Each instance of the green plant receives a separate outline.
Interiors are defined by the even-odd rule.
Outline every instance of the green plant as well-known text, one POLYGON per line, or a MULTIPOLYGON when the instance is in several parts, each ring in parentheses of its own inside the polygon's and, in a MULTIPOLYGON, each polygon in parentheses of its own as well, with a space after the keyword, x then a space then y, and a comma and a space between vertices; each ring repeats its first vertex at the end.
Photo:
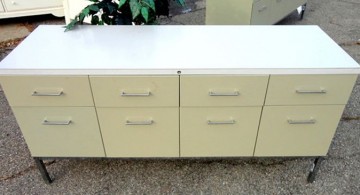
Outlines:
MULTIPOLYGON (((77 24, 83 24, 84 19, 87 17, 91 17, 91 24, 96 25, 129 25, 136 24, 134 25, 147 24, 155 24, 157 16, 163 15, 168 16, 169 14, 169 0, 88 0, 94 3, 87 6, 65 27, 66 29, 65 31, 73 29, 77 24)), ((185 0, 176 0, 179 5, 185 6, 185 0)))

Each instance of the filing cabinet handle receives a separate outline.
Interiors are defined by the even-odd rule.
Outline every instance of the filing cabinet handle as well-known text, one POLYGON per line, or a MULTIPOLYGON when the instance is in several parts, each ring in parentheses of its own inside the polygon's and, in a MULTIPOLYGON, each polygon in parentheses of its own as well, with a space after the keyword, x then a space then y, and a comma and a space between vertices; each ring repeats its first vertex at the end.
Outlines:
POLYGON ((44 119, 42 123, 44 125, 70 125, 71 121, 72 122, 71 120, 63 121, 49 121, 46 119, 44 119))
POLYGON ((290 124, 315 124, 316 122, 316 120, 315 119, 305 120, 295 120, 289 119, 286 121, 290 124))
POLYGON ((127 120, 125 123, 125 125, 152 125, 153 124, 153 120, 143 121, 131 121, 127 120))
POLYGON ((328 92, 324 89, 316 90, 298 90, 297 88, 296 93, 303 94, 325 94, 328 92))
POLYGON ((215 121, 209 120, 207 121, 208 125, 223 125, 226 124, 224 125, 229 124, 235 124, 235 120, 223 121, 215 121))
POLYGON ((145 93, 127 93, 123 91, 121 92, 121 96, 126 97, 133 97, 140 96, 138 97, 150 96, 151 94, 151 92, 150 91, 145 93))
POLYGON ((263 6, 262 8, 257 11, 260 12, 260 13, 266 10, 267 8, 267 6, 263 6))
POLYGON ((34 92, 33 90, 32 96, 60 96, 64 94, 63 91, 56 92, 52 93, 42 93, 35 90, 34 92))
POLYGON ((209 96, 239 96, 240 94, 240 92, 239 91, 235 91, 230 93, 221 93, 210 91, 209 94, 209 96))

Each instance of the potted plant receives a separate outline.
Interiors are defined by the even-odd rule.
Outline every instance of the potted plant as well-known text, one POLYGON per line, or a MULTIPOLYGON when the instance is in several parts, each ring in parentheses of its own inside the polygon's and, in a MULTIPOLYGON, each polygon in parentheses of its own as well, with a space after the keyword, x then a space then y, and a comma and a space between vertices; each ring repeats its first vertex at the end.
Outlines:
MULTIPOLYGON (((84 8, 66 27, 65 31, 73 29, 77 24, 83 24, 85 18, 90 16, 91 24, 96 25, 131 25, 152 24, 156 24, 156 18, 162 15, 169 16, 169 0, 88 0, 92 2, 92 3, 84 8)), ((180 6, 185 6, 185 0, 175 0, 180 6)))

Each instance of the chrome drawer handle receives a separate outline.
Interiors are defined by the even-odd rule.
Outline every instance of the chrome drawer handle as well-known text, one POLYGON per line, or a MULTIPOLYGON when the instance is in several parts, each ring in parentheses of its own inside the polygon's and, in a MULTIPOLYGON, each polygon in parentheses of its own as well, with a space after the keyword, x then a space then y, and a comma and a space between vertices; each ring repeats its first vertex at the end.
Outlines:
POLYGON ((125 125, 151 125, 155 122, 153 120, 143 121, 131 121, 127 120, 125 123, 125 125))
POLYGON ((221 125, 226 124, 224 125, 229 124, 235 124, 235 120, 221 121, 216 121, 208 120, 207 123, 209 125, 221 125))
POLYGON ((63 91, 56 92, 50 93, 42 93, 35 90, 34 92, 33 90, 32 96, 60 96, 64 94, 63 91))
POLYGON ((222 93, 210 91, 209 94, 209 96, 239 96, 240 94, 240 92, 239 91, 235 91, 230 93, 222 93))
POLYGON ((296 93, 303 94, 326 94, 327 92, 328 91, 324 89, 316 90, 298 90, 297 88, 296 93))
POLYGON ((63 121, 49 121, 46 119, 44 119, 42 123, 44 125, 70 125, 72 121, 71 120, 63 121))
POLYGON ((121 92, 121 96, 126 97, 134 97, 138 96, 141 97, 150 96, 151 94, 151 92, 150 91, 145 93, 127 93, 123 91, 121 92))
POLYGON ((315 124, 316 122, 316 120, 315 119, 305 120, 295 120, 289 119, 286 121, 290 124, 315 124))

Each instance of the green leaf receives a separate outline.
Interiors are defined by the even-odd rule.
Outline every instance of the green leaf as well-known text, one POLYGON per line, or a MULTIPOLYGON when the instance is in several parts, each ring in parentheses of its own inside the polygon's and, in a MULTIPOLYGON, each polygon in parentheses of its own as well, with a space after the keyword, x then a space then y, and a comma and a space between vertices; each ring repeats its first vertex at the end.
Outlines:
POLYGON ((141 6, 139 2, 137 1, 139 0, 130 0, 129 5, 130 3, 130 7, 132 14, 132 18, 134 19, 138 16, 140 15, 141 10, 141 6))
POLYGON ((64 32, 70 31, 70 30, 74 29, 75 26, 78 22, 77 18, 78 19, 76 16, 74 20, 70 20, 72 21, 67 25, 65 27, 65 31, 64 32))
POLYGON ((87 1, 95 2, 99 2, 99 0, 89 0, 87 1))
POLYGON ((84 13, 80 13, 79 16, 79 20, 81 24, 84 20, 85 16, 85 14, 84 13))
POLYGON ((119 0, 119 4, 118 9, 119 9, 128 1, 126 0, 119 0))
POLYGON ((141 3, 142 3, 149 7, 155 12, 155 4, 154 0, 142 0, 141 3))
POLYGON ((148 22, 149 16, 149 8, 147 7, 142 7, 141 10, 141 14, 145 20, 146 24, 148 22))
POLYGON ((98 16, 97 15, 93 15, 91 19, 91 24, 94 25, 98 25, 100 20, 98 16))
MULTIPOLYGON (((90 11, 90 6, 85 7, 83 10, 82 10, 80 14, 83 14, 84 16, 84 17, 88 15, 89 15, 90 11)), ((80 19, 80 21, 81 21, 81 20, 80 19)))
POLYGON ((100 10, 98 6, 99 5, 94 4, 92 5, 87 6, 89 7, 89 10, 96 12, 98 12, 100 10))
POLYGON ((176 0, 178 4, 179 4, 184 7, 185 6, 186 6, 185 0, 176 0))

